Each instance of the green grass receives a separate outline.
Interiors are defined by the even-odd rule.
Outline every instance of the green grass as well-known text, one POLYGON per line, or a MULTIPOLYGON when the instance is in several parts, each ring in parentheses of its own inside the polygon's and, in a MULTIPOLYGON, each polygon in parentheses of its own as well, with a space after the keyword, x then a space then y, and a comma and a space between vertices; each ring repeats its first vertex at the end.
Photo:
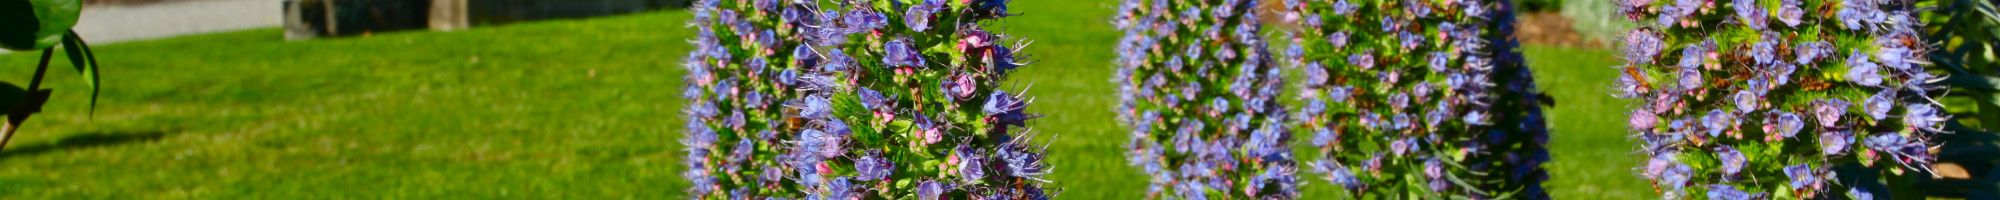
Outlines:
MULTIPOLYGON (((0 155, 0 199, 157 198, 575 198, 580 199, 677 197, 687 185, 679 176, 680 61, 688 49, 687 12, 668 11, 588 20, 541 22, 454 32, 389 33, 366 37, 287 42, 273 29, 214 34, 98 46, 106 87, 94 117, 86 111, 84 86, 67 67, 51 72, 57 95, 44 114, 36 116, 0 155)), ((1148 178, 1124 163, 1124 133, 1114 119, 1112 47, 1120 33, 1108 24, 1113 4, 1041 0, 1019 0, 1012 10, 1022 14, 992 27, 1037 42, 1026 50, 1037 62, 1013 74, 1011 84, 1026 88, 1037 101, 1029 110, 1047 116, 1031 123, 1051 143, 1049 159, 1063 199, 1142 199, 1148 178)), ((1615 62, 1606 51, 1531 47, 1527 49, 1541 85, 1560 101, 1549 117, 1555 126, 1552 192, 1559 198, 1616 199, 1648 198, 1653 192, 1631 172, 1638 159, 1624 136, 1622 102, 1608 96, 1615 62)), ((23 83, 34 64, 34 53, 0 54, 0 80, 23 83)), ((1328 199, 1332 185, 1312 175, 1306 199, 1328 199)))

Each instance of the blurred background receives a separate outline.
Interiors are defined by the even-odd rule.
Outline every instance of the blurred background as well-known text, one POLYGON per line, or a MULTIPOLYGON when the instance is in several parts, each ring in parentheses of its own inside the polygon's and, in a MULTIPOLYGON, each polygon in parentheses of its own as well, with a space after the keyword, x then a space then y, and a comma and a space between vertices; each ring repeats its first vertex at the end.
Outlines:
MULTIPOLYGON (((688 53, 693 29, 683 26, 691 17, 682 0, 89 0, 77 30, 92 41, 103 67, 103 93, 93 113, 84 101, 52 101, 0 155, 0 199, 157 198, 648 198, 679 197, 688 184, 680 177, 681 69, 677 62, 688 53)), ((1148 177, 1126 165, 1123 128, 1114 120, 1113 47, 1121 33, 1110 25, 1116 0, 1014 0, 1011 10, 1020 14, 988 27, 1037 44, 1025 50, 1036 62, 1013 74, 1010 85, 1032 85, 1027 95, 1039 100, 1028 110, 1047 116, 1029 123, 1050 146, 1048 158, 1061 199, 1143 199, 1148 177)), ((1654 188, 1634 173, 1641 159, 1623 124, 1627 102, 1609 95, 1619 65, 1608 42, 1627 27, 1607 2, 1596 0, 1520 0, 1519 34, 1540 86, 1559 102, 1547 115, 1553 129, 1550 191, 1559 199, 1657 199, 1654 188)), ((23 82, 38 60, 28 53, 0 54, 0 80, 23 82)), ((1333 199, 1334 187, 1315 175, 1304 173, 1306 199, 1333 199)), ((54 81, 57 99, 87 99, 82 81, 54 81)))

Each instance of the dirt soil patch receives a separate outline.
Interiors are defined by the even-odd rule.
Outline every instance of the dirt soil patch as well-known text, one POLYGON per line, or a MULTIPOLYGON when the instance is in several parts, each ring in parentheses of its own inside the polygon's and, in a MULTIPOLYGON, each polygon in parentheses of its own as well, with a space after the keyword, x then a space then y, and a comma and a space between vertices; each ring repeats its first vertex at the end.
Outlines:
POLYGON ((1524 13, 1519 15, 1515 36, 1524 43, 1531 44, 1571 47, 1602 46, 1602 42, 1585 39, 1571 27, 1573 21, 1555 12, 1539 12, 1537 13, 1524 13))

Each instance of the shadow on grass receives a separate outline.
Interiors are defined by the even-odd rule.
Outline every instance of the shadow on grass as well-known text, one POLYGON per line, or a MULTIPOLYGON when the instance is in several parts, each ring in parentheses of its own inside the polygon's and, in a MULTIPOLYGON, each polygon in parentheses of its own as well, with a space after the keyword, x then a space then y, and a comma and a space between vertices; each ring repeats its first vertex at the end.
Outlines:
POLYGON ((168 135, 167 131, 153 130, 151 131, 121 131, 93 132, 78 134, 73 134, 50 143, 28 144, 21 144, 17 146, 12 146, 0 150, 0 161, 18 156, 29 156, 61 151, 92 148, 130 143, 156 141, 168 135))

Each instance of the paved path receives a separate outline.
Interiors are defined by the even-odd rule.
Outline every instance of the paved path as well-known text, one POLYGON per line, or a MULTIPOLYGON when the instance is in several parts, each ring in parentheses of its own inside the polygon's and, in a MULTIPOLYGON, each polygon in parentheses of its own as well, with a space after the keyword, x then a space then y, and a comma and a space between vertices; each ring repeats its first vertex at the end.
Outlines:
POLYGON ((171 1, 151 4, 108 6, 94 6, 86 7, 75 30, 94 45, 136 40, 153 39, 184 35, 280 26, 282 25, 282 0, 193 0, 191 1, 171 1))
POLYGON ((160 38, 183 35, 279 26, 282 25, 282 2, 278 0, 204 0, 200 1, 172 1, 160 3, 129 6, 99 6, 86 8, 75 30, 95 44, 111 43, 122 41, 160 38))

